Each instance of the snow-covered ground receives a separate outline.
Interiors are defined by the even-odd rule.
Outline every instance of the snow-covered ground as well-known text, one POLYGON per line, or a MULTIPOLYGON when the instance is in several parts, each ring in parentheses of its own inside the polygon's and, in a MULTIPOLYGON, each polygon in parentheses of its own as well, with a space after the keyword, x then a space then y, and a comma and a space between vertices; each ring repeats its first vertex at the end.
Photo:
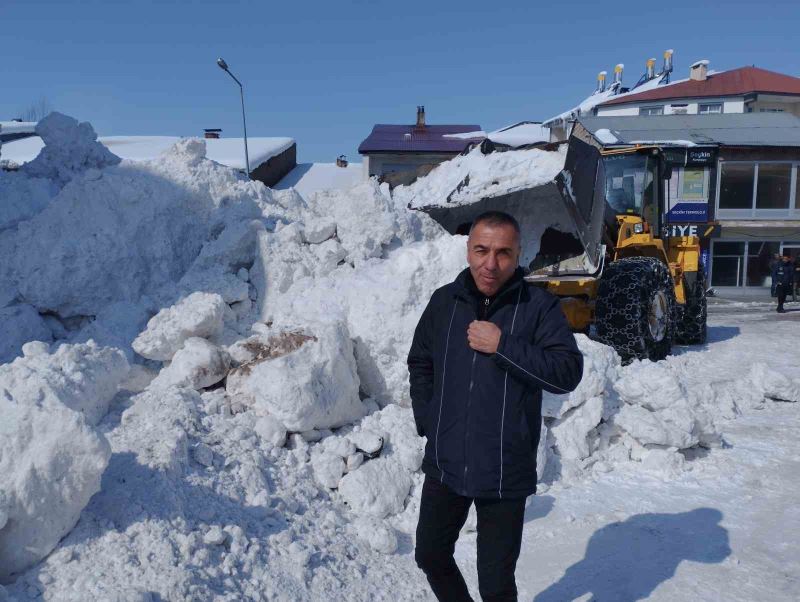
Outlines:
MULTIPOLYGON (((495 194, 554 175, 563 155, 535 150, 484 156, 477 152, 445 164, 407 189, 362 182, 336 190, 272 190, 206 158, 203 140, 182 140, 156 161, 122 161, 97 142, 91 126, 55 115, 39 125, 46 149, 18 172, 0 174, 7 218, 0 234, 0 488, 0 598, 58 600, 431 600, 427 586, 412 557, 421 485, 422 438, 417 437, 409 406, 405 357, 416 322, 433 289, 451 280, 465 266, 464 239, 447 235, 425 215, 405 207, 423 192, 432 204, 453 196, 466 176, 477 190, 495 194)), ((708 345, 680 348, 665 362, 622 365, 613 350, 577 334, 585 360, 583 384, 569 396, 545 395, 541 490, 530 501, 518 578, 522 600, 611 599, 791 600, 797 588, 798 562, 793 552, 800 519, 796 506, 800 462, 795 443, 800 411, 800 371, 786 345, 800 335, 799 312, 776 316, 768 304, 713 304, 708 345)), ((474 521, 469 521, 456 553, 476 597, 474 521)))
POLYGON ((293 188, 301 195, 305 197, 315 192, 334 189, 338 190, 349 189, 363 179, 363 165, 359 163, 350 163, 345 167, 340 167, 333 163, 300 163, 279 182, 274 188, 278 190, 293 188))

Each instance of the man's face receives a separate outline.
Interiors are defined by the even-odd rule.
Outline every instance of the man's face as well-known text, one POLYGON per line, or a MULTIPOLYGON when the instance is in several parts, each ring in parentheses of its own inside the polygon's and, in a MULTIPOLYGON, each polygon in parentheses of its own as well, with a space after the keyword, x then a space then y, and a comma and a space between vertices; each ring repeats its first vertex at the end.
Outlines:
POLYGON ((518 265, 520 253, 520 242, 517 234, 513 227, 504 225, 496 226, 480 223, 473 227, 468 239, 468 247, 467 258, 471 274, 480 292, 488 296, 492 296, 510 279, 518 265))

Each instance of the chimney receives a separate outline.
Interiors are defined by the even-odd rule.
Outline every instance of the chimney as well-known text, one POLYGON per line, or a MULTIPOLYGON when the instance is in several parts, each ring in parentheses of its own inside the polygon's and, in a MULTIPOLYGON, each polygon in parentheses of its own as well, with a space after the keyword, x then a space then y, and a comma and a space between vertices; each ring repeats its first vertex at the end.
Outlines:
POLYGON ((209 139, 219 139, 221 136, 222 129, 214 128, 209 129, 204 129, 204 138, 209 139))
POLYGON ((624 64, 617 64, 614 69, 614 77, 613 84, 621 84, 622 80, 622 76, 624 68, 624 64))
POLYGON ((708 74, 708 70, 709 60, 700 60, 692 65, 690 69, 690 79, 696 81, 706 81, 708 74))
POLYGON ((649 81, 655 77, 655 68, 656 58, 651 58, 646 61, 646 79, 649 81))
POLYGON ((597 87, 596 92, 604 92, 606 88, 606 81, 607 71, 602 71, 598 73, 597 80, 597 87))
POLYGON ((425 129, 425 107, 421 105, 417 107, 417 111, 416 128, 419 129, 425 129))
POLYGON ((663 56, 664 58, 663 73, 671 73, 673 70, 673 55, 674 51, 671 49, 665 51, 663 56))

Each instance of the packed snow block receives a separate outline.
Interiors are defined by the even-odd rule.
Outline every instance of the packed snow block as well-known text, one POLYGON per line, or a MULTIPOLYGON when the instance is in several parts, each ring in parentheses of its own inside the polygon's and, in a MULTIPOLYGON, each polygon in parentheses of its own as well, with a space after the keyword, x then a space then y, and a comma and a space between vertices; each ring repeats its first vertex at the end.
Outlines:
POLYGON ((161 370, 158 375, 152 382, 152 387, 161 388, 173 386, 201 389, 212 386, 222 380, 227 374, 230 367, 230 357, 226 351, 204 339, 197 337, 191 337, 185 341, 183 347, 176 352, 169 365, 161 370))
POLYGON ((607 393, 611 386, 620 376, 621 364, 620 358, 613 348, 594 341, 582 334, 576 334, 575 339, 584 358, 583 371, 581 382, 575 390, 568 394, 558 395, 543 391, 542 412, 543 416, 557 418, 561 418, 565 413, 595 397, 601 396, 607 393))
POLYGON ((367 516, 357 518, 353 526, 357 537, 368 544, 375 551, 386 555, 393 554, 397 549, 398 544, 396 532, 386 521, 367 516))
POLYGON ((231 304, 249 299, 249 288, 248 283, 241 280, 232 272, 227 272, 220 268, 213 268, 207 270, 188 273, 179 281, 178 286, 179 293, 186 295, 196 292, 203 292, 217 294, 221 296, 225 302, 231 304))
POLYGON ((790 379, 786 376, 768 367, 766 364, 760 362, 752 365, 750 370, 749 377, 756 389, 763 393, 764 397, 779 401, 796 402, 800 402, 800 381, 790 379))
POLYGON ((359 397, 359 384, 351 342, 346 327, 342 324, 316 324, 307 333, 285 332, 273 337, 254 359, 241 365, 230 373, 226 382, 227 391, 230 396, 255 409, 258 415, 272 415, 291 431, 301 432, 317 428, 333 428, 354 422, 363 416, 365 411, 359 397))
POLYGON ((57 112, 53 112, 37 123, 36 134, 40 136, 45 145, 37 157, 23 166, 20 170, 28 177, 45 178, 61 186, 67 183, 77 174, 90 169, 98 170, 118 164, 122 160, 97 141, 97 135, 89 122, 79 122, 73 118, 57 112))
POLYGON ((598 396, 590 399, 581 405, 571 410, 561 418, 555 421, 550 427, 550 431, 554 437, 557 453, 565 459, 574 460, 581 460, 589 457, 592 451, 590 445, 589 435, 600 423, 603 413, 603 398, 598 396))
POLYGON ((20 304, 0 309, 0 365, 11 361, 21 354, 22 345, 28 341, 37 340, 48 342, 52 341, 52 332, 35 308, 26 304, 20 304))
POLYGON ((614 388, 627 403, 641 406, 653 412, 670 408, 685 397, 684 392, 676 375, 667 367, 660 363, 655 363, 648 360, 644 360, 631 366, 618 381, 614 384, 614 388))
POLYGON ((63 317, 97 314, 106 305, 120 301, 136 302, 147 296, 161 306, 174 302, 178 293, 177 281, 200 259, 196 272, 203 272, 215 256, 231 258, 236 271, 255 251, 248 247, 246 226, 241 237, 235 232, 237 223, 249 224, 255 219, 269 224, 284 218, 287 211, 275 202, 273 192, 259 183, 245 180, 233 170, 206 159, 203 140, 181 141, 158 159, 138 162, 127 161, 73 178, 39 214, 18 224, 16 228, 0 231, 0 255, 10 260, 0 263, 0 291, 16 289, 21 297, 40 311, 52 311, 63 317), (211 247, 203 258, 198 258, 206 245, 211 247), (226 236, 228 226, 235 230, 226 236))
POLYGON ((174 387, 165 389, 156 389, 151 387, 131 399, 132 405, 122 413, 118 442, 115 446, 115 451, 130 451, 135 454, 139 463, 150 468, 170 474, 181 474, 189 460, 189 437, 196 433, 199 422, 199 408, 202 403, 200 395, 195 390, 174 387))
POLYGON ((345 264, 327 276, 297 281, 273 306, 275 323, 289 327, 315 322, 327 322, 345 320, 354 343, 359 376, 363 391, 383 406, 393 403, 409 405, 407 356, 408 348, 418 321, 433 292, 439 287, 453 280, 465 265, 465 237, 446 236, 433 241, 413 243, 394 250, 390 261, 371 260, 354 269, 345 264))
MULTIPOLYGON (((51 201, 56 192, 51 181, 44 178, 31 177, 17 171, 11 172, 0 170, 0 197, 3 201, 0 205, 0 231, 13 227, 20 222, 32 218, 44 209, 51 201)), ((0 296, 0 308, 5 304, 2 296, 0 296)))
POLYGON ((137 353, 146 358, 156 360, 170 360, 189 338, 194 337, 206 338, 220 335, 223 329, 226 304, 219 294, 196 292, 183 299, 173 306, 161 310, 148 322, 147 327, 134 341, 132 346, 137 353))
POLYGON ((659 414, 640 406, 633 406, 625 404, 615 417, 615 424, 624 430, 642 445, 657 445, 682 449, 688 448, 699 443, 699 438, 692 434, 694 420, 678 411, 671 416, 679 421, 674 422, 659 414))
POLYGON ((316 219, 306 219, 303 230, 303 236, 304 242, 311 244, 320 244, 330 239, 336 235, 336 222, 330 217, 324 216, 316 219))
POLYGON ((89 424, 95 425, 105 416, 110 402, 129 373, 129 365, 123 353, 117 349, 97 346, 93 340, 85 344, 62 345, 53 353, 31 353, 8 364, 0 366, 0 391, 5 391, 20 403, 31 404, 61 404, 83 415, 89 424))
POLYGON ((309 205, 319 215, 331 218, 336 225, 336 234, 347 254, 347 261, 357 264, 371 257, 381 257, 384 249, 395 237, 398 231, 398 226, 394 207, 390 198, 384 195, 375 180, 371 179, 346 190, 332 190, 320 191, 310 197, 309 205))
POLYGON ((424 455, 424 439, 418 436, 411 408, 402 407, 395 404, 391 404, 386 407, 363 418, 347 436, 356 446, 363 445, 369 449, 374 449, 379 440, 383 439, 383 445, 379 452, 382 457, 393 459, 409 472, 419 471, 424 455))
POLYGON ((272 416, 261 416, 256 422, 254 428, 255 432, 257 433, 263 444, 269 447, 282 447, 286 444, 287 432, 283 424, 272 416))
POLYGON ((399 513, 404 509, 405 500, 411 488, 412 480, 409 472, 394 459, 382 457, 365 463, 357 469, 346 474, 339 483, 339 491, 343 499, 356 514, 373 516, 379 518, 399 513))
POLYGON ((337 488, 346 469, 346 464, 344 459, 339 455, 323 449, 323 450, 312 453, 310 461, 315 478, 319 484, 326 488, 333 489, 337 488))
POLYGON ((82 414, 70 409, 49 394, 29 399, 30 390, 23 390, 20 398, 15 395, 17 388, 5 382, 0 385, 0 459, 0 582, 7 582, 16 574, 45 557, 74 526, 90 498, 100 489, 101 478, 112 451, 105 438, 88 426, 82 414))

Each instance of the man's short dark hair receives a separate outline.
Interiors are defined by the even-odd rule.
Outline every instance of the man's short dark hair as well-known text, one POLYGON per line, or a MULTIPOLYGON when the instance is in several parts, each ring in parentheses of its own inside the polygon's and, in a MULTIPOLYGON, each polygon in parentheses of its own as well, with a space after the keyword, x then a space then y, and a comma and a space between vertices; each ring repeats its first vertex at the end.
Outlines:
POLYGON ((521 230, 518 221, 510 214, 500 211, 493 210, 482 213, 475 218, 470 229, 470 233, 478 224, 484 224, 488 226, 509 226, 513 228, 519 238, 521 235, 521 230))

